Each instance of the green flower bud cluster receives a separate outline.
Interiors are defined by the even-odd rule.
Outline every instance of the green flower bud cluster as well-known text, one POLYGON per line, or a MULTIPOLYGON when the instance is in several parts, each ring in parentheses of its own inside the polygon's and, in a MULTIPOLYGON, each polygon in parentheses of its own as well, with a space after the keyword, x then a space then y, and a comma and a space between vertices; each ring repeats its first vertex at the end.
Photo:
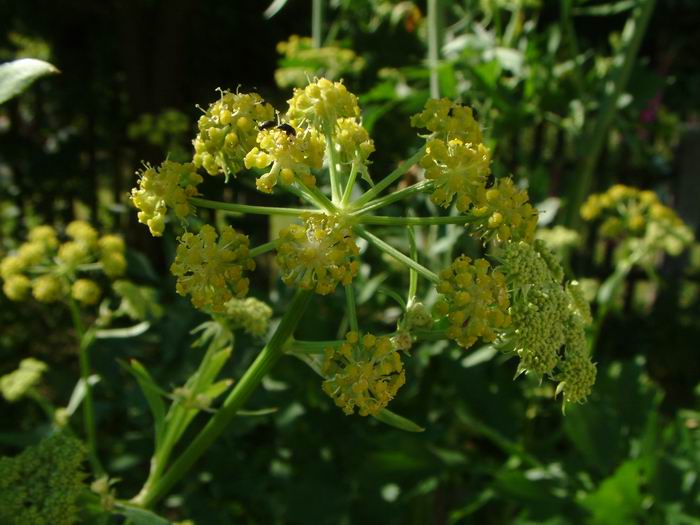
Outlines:
POLYGON ((652 255, 660 251, 664 251, 671 255, 678 255, 693 242, 694 237, 692 231, 672 209, 662 204, 654 192, 618 184, 609 188, 606 192, 589 196, 581 207, 581 217, 587 221, 601 221, 598 231, 602 237, 626 241, 630 244, 623 247, 623 254, 635 250, 645 250, 652 255))
POLYGON ((479 259, 473 262, 469 257, 462 255, 455 260, 450 267, 441 272, 437 290, 442 296, 435 306, 435 310, 438 315, 447 317, 449 324, 446 335, 464 348, 470 348, 479 338, 489 343, 496 339, 498 332, 512 323, 508 311, 510 305, 504 275, 497 270, 492 270, 489 262, 484 259, 479 259))
POLYGON ((85 476, 81 469, 85 456, 85 449, 79 441, 64 433, 57 433, 46 438, 39 443, 26 449, 16 457, 0 457, 0 523, 11 525, 71 525, 79 522, 78 498, 84 489, 83 482, 85 476))
POLYGON ((45 225, 34 228, 28 233, 28 241, 19 246, 16 252, 5 257, 0 264, 0 276, 3 280, 3 291, 10 300, 22 301, 28 298, 30 292, 37 301, 45 303, 52 303, 64 300, 69 296, 86 306, 96 304, 101 294, 100 286, 93 280, 86 278, 76 278, 79 273, 94 269, 86 267, 95 266, 100 269, 110 278, 121 276, 126 270, 125 246, 123 240, 115 235, 106 235, 101 237, 93 227, 84 221, 74 221, 66 226, 67 242, 60 243, 54 228, 45 225))
POLYGON ((194 164, 190 163, 183 164, 165 160, 158 169, 148 166, 139 173, 138 187, 133 189, 131 195, 131 200, 135 207, 139 209, 138 218, 139 222, 148 226, 153 236, 161 236, 165 227, 165 220, 168 209, 172 209, 177 217, 182 219, 193 213, 194 209, 187 199, 198 194, 197 186, 203 179, 196 171, 194 164))
POLYGON ((300 37, 296 35, 291 35, 288 41, 282 41, 277 44, 277 52, 283 56, 281 63, 282 67, 275 71, 275 81, 279 87, 300 87, 308 84, 308 79, 320 75, 330 79, 335 79, 344 74, 353 74, 358 72, 365 66, 365 60, 357 55, 351 50, 332 45, 328 45, 318 48, 314 47, 312 38, 306 37, 300 37))
POLYGON ((282 272, 282 278, 286 285, 294 285, 306 290, 312 290, 321 295, 325 295, 334 291, 338 284, 349 285, 359 269, 358 255, 359 251, 350 228, 330 217, 311 216, 305 219, 304 225, 291 225, 280 232, 277 254, 277 262, 282 272))
POLYGON ((324 378, 323 389, 347 415, 353 414, 356 409, 361 416, 376 415, 395 397, 397 391, 405 382, 405 373, 399 352, 387 336, 377 337, 371 334, 361 335, 352 331, 347 333, 345 341, 341 346, 326 348, 322 372, 324 378))
POLYGON ((219 236, 212 226, 204 225, 198 234, 186 233, 180 237, 175 259, 170 270, 177 278, 176 292, 181 295, 190 295, 192 303, 195 307, 217 313, 226 313, 226 303, 234 297, 240 298, 248 294, 249 280, 244 277, 244 272, 255 269, 255 262, 249 257, 248 250, 249 242, 247 236, 240 234, 230 226, 225 227, 219 236))
POLYGON ((256 137, 260 147, 254 147, 246 155, 244 161, 246 168, 255 168, 262 169, 272 164, 271 170, 257 179, 256 185, 259 190, 265 193, 271 193, 278 180, 286 185, 290 185, 297 179, 307 186, 314 186, 316 181, 310 170, 322 168, 325 145, 323 137, 316 130, 310 129, 289 133, 281 128, 261 130, 256 137))
POLYGON ((227 317, 233 329, 241 328, 249 334, 255 337, 264 337, 267 333, 270 320, 272 316, 272 310, 269 305, 255 298, 249 297, 244 299, 233 298, 225 304, 227 317))
POLYGON ((240 94, 222 90, 220 99, 210 105, 198 122, 199 133, 193 142, 195 153, 193 159, 194 165, 198 168, 202 167, 210 175, 225 174, 226 178, 239 172, 243 167, 243 161, 246 155, 255 145, 258 131, 257 123, 274 119, 274 111, 271 105, 265 103, 258 93, 240 94))
POLYGON ((26 358, 21 361, 18 369, 5 375, 0 378, 0 391, 5 399, 9 402, 14 402, 24 397, 28 391, 38 384, 43 374, 47 369, 47 364, 33 358, 26 358))

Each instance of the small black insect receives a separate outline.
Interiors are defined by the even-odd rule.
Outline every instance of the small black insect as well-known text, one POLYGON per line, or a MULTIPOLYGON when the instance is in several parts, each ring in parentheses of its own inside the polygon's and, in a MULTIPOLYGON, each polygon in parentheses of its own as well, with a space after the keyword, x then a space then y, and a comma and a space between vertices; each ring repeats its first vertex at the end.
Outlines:
POLYGON ((448 112, 448 117, 452 117, 453 115, 453 108, 451 107, 448 112))
POLYGON ((278 123, 274 120, 268 120, 259 124, 258 128, 260 131, 272 128, 278 123))
POLYGON ((286 123, 284 123, 277 126, 277 129, 284 131, 288 136, 296 136, 296 130, 290 125, 286 123))
POLYGON ((478 110, 475 108, 471 108, 472 110, 472 115, 474 119, 474 120, 478 121, 479 115, 478 110))
POLYGON ((487 178, 485 185, 486 190, 487 189, 493 187, 495 183, 495 177, 493 173, 490 173, 487 178))

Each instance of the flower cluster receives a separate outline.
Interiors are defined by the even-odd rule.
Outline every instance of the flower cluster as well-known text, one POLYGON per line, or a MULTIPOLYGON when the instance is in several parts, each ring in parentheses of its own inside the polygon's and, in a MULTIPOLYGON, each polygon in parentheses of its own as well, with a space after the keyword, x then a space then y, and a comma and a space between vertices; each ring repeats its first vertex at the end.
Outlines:
POLYGON ((29 447, 17 456, 0 458, 0 523, 9 524, 37 524, 70 525, 79 522, 79 513, 78 500, 84 489, 82 465, 85 458, 85 448, 78 440, 65 433, 58 433, 49 436, 36 445, 29 447))
POLYGON ((249 242, 247 237, 237 232, 230 226, 225 227, 219 236, 212 226, 204 225, 198 234, 186 233, 180 237, 175 259, 171 267, 171 272, 178 278, 176 289, 178 294, 191 296, 192 304, 197 308, 217 313, 226 312, 226 303, 234 297, 240 298, 248 294, 249 280, 244 277, 244 272, 255 269, 255 262, 249 257, 248 250, 249 242))
POLYGON ((225 304, 227 317, 233 329, 241 328, 249 334, 255 337, 263 337, 267 332, 270 320, 272 316, 272 310, 269 305, 259 300, 252 297, 243 299, 233 298, 225 304))
POLYGON ((293 124, 300 126, 308 123, 325 136, 333 134, 337 119, 359 117, 360 113, 357 97, 353 94, 340 82, 333 82, 325 78, 321 78, 303 88, 295 88, 293 96, 288 102, 289 106, 287 116, 293 124))
POLYGON ((420 163, 425 170, 426 179, 435 181, 435 190, 432 194, 431 200, 442 207, 450 207, 456 195, 456 208, 462 212, 466 211, 474 204, 485 184, 490 170, 490 151, 482 144, 465 143, 459 139, 453 139, 448 142, 437 139, 432 139, 427 142, 426 152, 420 163))
POLYGON ((220 99, 210 105, 198 122, 199 133, 193 142, 195 152, 193 160, 195 167, 203 167, 211 176, 223 172, 228 180, 229 175, 234 175, 243 168, 243 160, 247 153, 255 146, 259 122, 267 121, 274 118, 274 111, 271 105, 264 102, 261 96, 256 93, 240 94, 222 90, 220 99))
POLYGON ((30 357, 23 359, 20 363, 19 368, 1 377, 0 378, 0 392, 8 402, 13 402, 18 400, 25 396, 28 391, 38 384, 43 374, 47 369, 47 365, 40 361, 30 357))
POLYGON ((480 188, 479 195, 471 212, 473 219, 469 226, 474 233, 488 240, 493 239, 504 241, 510 240, 531 242, 534 237, 538 219, 538 213, 529 202, 527 191, 517 189, 510 178, 498 179, 494 187, 488 189, 480 188))
POLYGON ((338 78, 343 74, 359 72, 365 66, 365 60, 357 55, 351 50, 332 45, 328 45, 318 48, 314 47, 312 39, 308 37, 300 37, 296 35, 291 35, 288 41, 282 41, 277 44, 277 52, 283 56, 281 62, 282 66, 275 71, 275 80, 278 86, 282 87, 303 86, 308 83, 308 79, 321 74, 330 79, 338 78))
POLYGON ((357 258, 359 251, 350 228, 329 216, 311 216, 306 218, 303 225, 294 224, 282 230, 279 237, 277 253, 277 262, 282 272, 282 278, 286 285, 294 285, 306 290, 312 290, 323 296, 334 291, 338 284, 349 285, 360 267, 357 258))
POLYGON ((356 168, 360 171, 365 179, 369 178, 367 171, 367 166, 369 163, 369 157, 375 150, 374 142, 370 137, 368 132, 356 118, 342 118, 338 120, 334 136, 335 147, 338 154, 338 160, 343 164, 354 164, 356 168))
POLYGON ((600 220, 599 234, 605 238, 626 240, 628 244, 623 251, 630 251, 636 248, 653 252, 664 251, 671 255, 679 255, 693 240, 693 232, 672 209, 662 204, 654 192, 618 184, 609 188, 606 192, 589 196, 582 206, 580 212, 583 219, 587 221, 600 220))
POLYGON ((394 347, 388 336, 377 337, 371 334, 361 336, 356 332, 352 331, 347 333, 345 341, 341 346, 326 348, 324 363, 321 371, 324 377, 323 389, 346 414, 353 414, 356 408, 361 416, 376 415, 395 397, 398 390, 405 382, 405 373, 399 352, 394 347))
POLYGON ((429 129, 433 134, 434 138, 444 141, 457 139, 466 144, 481 144, 483 140, 480 127, 474 116, 474 111, 470 108, 444 98, 442 99, 432 99, 428 100, 422 112, 411 117, 410 123, 412 127, 429 129))
POLYGON ((165 218, 170 207, 178 218, 184 218, 193 213, 193 208, 187 198, 197 195, 197 186, 203 179, 196 171, 195 165, 191 163, 183 164, 165 160, 158 169, 148 166, 139 173, 138 187, 132 190, 131 199, 135 207, 139 209, 138 218, 139 222, 148 226, 153 236, 161 236, 165 227, 165 218))
POLYGON ((288 128, 282 126, 272 129, 261 130, 257 136, 258 147, 252 148, 246 155, 244 161, 246 168, 255 168, 262 169, 272 164, 270 171, 257 179, 256 185, 259 190, 265 193, 271 193, 278 180, 287 185, 291 184, 296 180, 307 186, 314 186, 316 181, 310 170, 322 168, 325 145, 323 137, 315 130, 311 129, 296 131, 287 123, 288 128))
POLYGON ((101 289, 95 281, 78 275, 99 268, 111 279, 123 275, 126 269, 125 247, 122 239, 115 235, 106 235, 101 237, 93 227, 84 221, 74 221, 66 226, 67 242, 60 243, 57 233, 52 227, 44 225, 33 228, 29 233, 27 242, 20 245, 15 253, 9 255, 0 262, 0 276, 3 280, 3 291, 10 300, 22 301, 28 298, 30 292, 38 302, 51 303, 63 300, 70 296, 84 305, 96 304, 101 295, 101 289))
POLYGON ((473 262, 470 258, 463 255, 455 260, 450 267, 441 272, 437 291, 443 295, 435 306, 435 310, 438 315, 447 317, 449 324, 446 336, 465 348, 469 348, 480 338, 489 343, 496 339, 498 331, 510 325, 509 302, 504 275, 497 270, 492 270, 490 264, 484 259, 479 259, 473 262))

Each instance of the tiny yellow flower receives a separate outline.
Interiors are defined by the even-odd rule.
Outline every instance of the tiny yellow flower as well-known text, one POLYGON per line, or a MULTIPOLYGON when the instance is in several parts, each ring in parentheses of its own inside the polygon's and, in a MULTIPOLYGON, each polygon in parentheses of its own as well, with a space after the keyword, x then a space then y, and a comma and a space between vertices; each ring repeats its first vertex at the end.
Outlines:
POLYGON ((192 303, 195 307, 217 313, 226 312, 226 303, 234 297, 241 298, 247 294, 250 281, 244 277, 244 272, 255 269, 255 262, 249 257, 248 250, 249 242, 247 236, 240 234, 230 226, 225 227, 219 236, 212 226, 205 224, 197 235, 189 232, 180 237, 175 260, 171 267, 171 272, 178 277, 176 291, 181 295, 190 295, 192 303))
POLYGON ((305 219, 304 225, 291 225, 280 232, 277 254, 277 261, 282 271, 282 280, 289 285, 294 285, 306 290, 312 290, 319 294, 324 295, 333 292, 338 284, 346 285, 351 283, 359 268, 358 257, 359 251, 350 228, 331 217, 312 216, 305 219))
POLYGON ((10 276, 19 274, 23 272, 28 266, 25 260, 16 254, 5 256, 5 258, 0 263, 0 276, 4 279, 8 279, 10 276))
POLYGON ((274 111, 271 105, 264 102, 258 93, 233 93, 222 90, 220 99, 210 105, 206 112, 198 121, 199 132, 193 143, 195 151, 193 161, 196 167, 203 167, 209 175, 225 174, 226 178, 239 172, 243 167, 243 160, 246 155, 255 145, 258 128, 258 124, 274 118, 274 111))
POLYGON ((69 241, 64 243, 59 247, 58 254, 58 260, 70 268, 76 268, 78 265, 88 263, 90 259, 90 250, 88 245, 82 242, 74 241, 69 241))
POLYGON ((22 262, 22 264, 26 267, 38 265, 45 261, 48 253, 46 245, 42 242, 36 241, 22 243, 17 251, 17 255, 22 262))
POLYGON ((55 229, 48 225, 41 225, 30 229, 28 236, 28 240, 31 242, 38 242, 43 244, 48 250, 56 249, 58 245, 58 241, 55 229))
POLYGON ((80 242, 90 246, 94 245, 97 241, 98 235, 97 231, 88 223, 84 221, 77 220, 70 222, 66 228, 66 234, 72 239, 77 242, 80 242))
POLYGON ((100 255, 99 260, 102 265, 102 269, 108 277, 113 278, 123 275, 126 270, 127 263, 124 255, 125 249, 125 244, 123 240, 120 236, 108 234, 101 237, 98 243, 100 255))
POLYGON ((405 382, 405 373, 399 352, 387 336, 377 337, 369 333, 361 337, 357 332, 348 332, 344 343, 338 347, 333 347, 325 349, 325 357, 321 372, 324 376, 323 389, 347 415, 353 414, 356 408, 361 416, 376 415, 395 397, 398 390, 405 382))
POLYGON ((135 207, 139 209, 138 218, 139 222, 148 226, 153 236, 161 236, 165 226, 165 217, 169 208, 173 209, 176 216, 180 218, 184 218, 193 213, 194 209, 189 203, 187 199, 198 194, 197 186, 203 179, 196 171, 194 164, 190 163, 182 164, 166 160, 158 169, 148 167, 139 173, 138 187, 132 190, 131 199, 135 207))
POLYGON ((437 291, 443 295, 434 308, 438 315, 447 317, 449 324, 447 331, 447 337, 455 341, 464 348, 470 348, 479 338, 489 343, 495 340, 499 331, 510 325, 509 302, 505 277, 497 270, 491 270, 490 264, 484 259, 479 259, 473 262, 469 257, 462 255, 455 260, 450 267, 439 273, 440 281, 437 286, 437 291))

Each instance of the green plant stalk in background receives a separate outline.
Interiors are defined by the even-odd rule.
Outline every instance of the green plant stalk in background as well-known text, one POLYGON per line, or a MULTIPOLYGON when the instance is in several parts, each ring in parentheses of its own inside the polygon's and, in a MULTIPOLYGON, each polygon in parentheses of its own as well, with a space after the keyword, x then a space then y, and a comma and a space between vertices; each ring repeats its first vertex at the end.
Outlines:
POLYGON ((610 127, 617 112, 617 106, 620 98, 628 84, 632 69, 654 8, 655 0, 641 0, 640 4, 626 24, 622 34, 622 42, 620 54, 616 58, 617 67, 612 71, 610 80, 606 85, 606 91, 599 105, 598 114, 591 129, 581 142, 578 154, 580 160, 579 166, 568 194, 565 211, 564 225, 575 230, 580 224, 579 208, 592 188, 594 172, 596 168, 609 133, 610 127))

